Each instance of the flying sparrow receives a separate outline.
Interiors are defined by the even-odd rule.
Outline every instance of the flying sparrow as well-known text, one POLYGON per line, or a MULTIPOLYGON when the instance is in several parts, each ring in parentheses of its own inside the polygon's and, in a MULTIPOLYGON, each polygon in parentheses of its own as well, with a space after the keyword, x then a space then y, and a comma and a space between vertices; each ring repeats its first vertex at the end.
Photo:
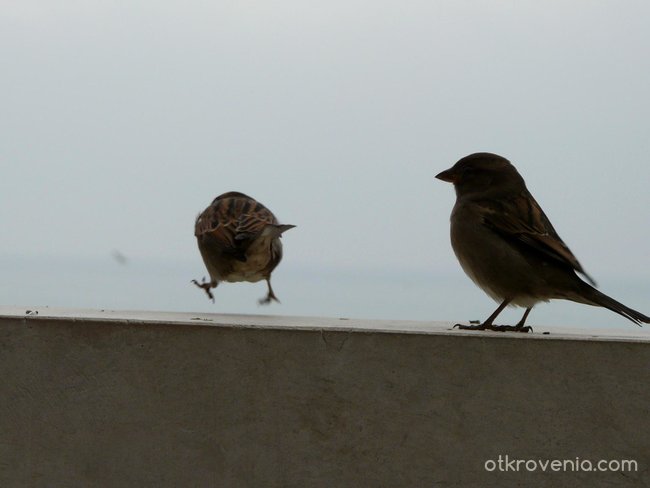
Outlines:
POLYGON ((268 292, 266 297, 259 300, 259 304, 267 304, 274 300, 279 302, 273 291, 270 281, 272 271, 276 268, 282 258, 282 244, 280 240, 282 233, 296 226, 279 223, 273 213, 263 205, 252 198, 239 192, 227 192, 217 197, 197 218, 195 224, 195 234, 201 255, 211 278, 210 282, 191 280, 195 285, 205 290, 209 298, 215 300, 210 288, 215 288, 221 281, 232 282, 257 282, 263 279, 267 282, 268 292))
POLYGON ((461 159, 449 169, 438 174, 436 178, 454 184, 457 198, 451 214, 451 241, 453 249, 464 271, 475 283, 501 305, 480 325, 455 325, 461 329, 529 332, 531 327, 523 325, 535 303, 552 299, 565 299, 609 309, 636 323, 650 323, 649 317, 622 304, 597 290, 578 277, 576 272, 582 274, 591 284, 596 285, 556 232, 551 223, 528 190, 522 177, 507 159, 491 153, 475 153, 461 159), (514 326, 497 326, 492 323, 508 304, 526 308, 522 319, 514 326))

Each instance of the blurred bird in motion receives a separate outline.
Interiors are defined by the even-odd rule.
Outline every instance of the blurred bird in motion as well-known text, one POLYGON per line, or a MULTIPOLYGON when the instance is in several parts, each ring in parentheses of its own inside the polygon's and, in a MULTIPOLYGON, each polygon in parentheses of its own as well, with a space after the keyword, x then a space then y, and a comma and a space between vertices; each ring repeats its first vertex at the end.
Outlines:
POLYGON ((123 253, 118 250, 113 250, 111 254, 113 258, 117 263, 121 265, 125 265, 128 264, 128 259, 123 253))
POLYGON ((619 314, 637 324, 650 323, 649 317, 622 304, 602 293, 578 277, 577 272, 583 275, 591 284, 595 285, 567 246, 558 235, 549 220, 528 190, 522 177, 507 159, 492 153, 475 153, 461 159, 449 169, 438 174, 435 178, 453 183, 456 193, 456 201, 451 214, 451 241, 453 249, 464 271, 475 283, 500 304, 493 314, 479 325, 455 325, 461 329, 529 332, 532 328, 524 325, 533 306, 539 302, 554 299, 563 299, 606 308, 619 314), (526 308, 522 319, 514 326, 498 326, 492 324, 500 312, 509 304, 526 308))
POLYGON ((195 224, 195 234, 200 252, 211 279, 207 283, 204 277, 201 283, 196 280, 191 280, 194 284, 205 291, 210 299, 214 302, 214 297, 211 291, 222 281, 231 282, 255 282, 266 280, 268 288, 267 296, 259 300, 259 304, 267 304, 274 300, 279 302, 272 289, 270 280, 271 274, 282 259, 282 245, 280 238, 282 233, 296 226, 279 223, 273 213, 263 205, 247 195, 237 192, 227 192, 217 197, 197 218, 195 224))

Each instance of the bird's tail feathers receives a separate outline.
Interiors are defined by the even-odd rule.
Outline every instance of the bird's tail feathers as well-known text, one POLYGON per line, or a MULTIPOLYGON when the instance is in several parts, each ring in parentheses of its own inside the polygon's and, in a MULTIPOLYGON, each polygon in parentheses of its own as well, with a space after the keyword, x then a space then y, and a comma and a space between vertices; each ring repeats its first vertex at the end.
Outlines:
POLYGON ((640 326, 643 323, 650 324, 650 318, 642 313, 628 307, 599 291, 586 283, 583 283, 584 287, 582 291, 582 297, 587 299, 586 303, 593 305, 604 307, 630 320, 640 326))
POLYGON ((264 229, 262 236, 279 237, 286 231, 290 229, 295 227, 295 225, 287 224, 268 224, 264 229))

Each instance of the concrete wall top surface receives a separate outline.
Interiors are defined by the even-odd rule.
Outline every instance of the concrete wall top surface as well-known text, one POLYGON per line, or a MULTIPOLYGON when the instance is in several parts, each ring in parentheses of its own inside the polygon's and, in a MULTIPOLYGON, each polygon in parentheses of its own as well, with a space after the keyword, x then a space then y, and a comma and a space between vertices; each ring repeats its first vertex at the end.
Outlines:
POLYGON ((207 326, 252 328, 290 330, 311 330, 318 329, 335 331, 396 333, 446 335, 476 337, 513 338, 525 340, 566 340, 650 342, 650 327, 642 327, 626 324, 610 328, 572 328, 557 326, 548 327, 536 326, 533 333, 524 334, 483 331, 469 331, 453 329, 453 322, 383 320, 348 318, 337 318, 267 315, 247 315, 207 313, 75 309, 44 307, 6 307, 0 307, 0 317, 15 318, 22 317, 28 320, 77 320, 85 322, 102 321, 116 323, 207 326))

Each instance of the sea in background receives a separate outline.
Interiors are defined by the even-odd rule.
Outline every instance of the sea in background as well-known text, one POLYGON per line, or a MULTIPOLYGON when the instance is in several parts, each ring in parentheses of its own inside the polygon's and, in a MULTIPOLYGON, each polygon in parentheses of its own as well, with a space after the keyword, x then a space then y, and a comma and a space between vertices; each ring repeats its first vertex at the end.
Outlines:
MULTIPOLYGON (((216 301, 212 303, 204 292, 190 283, 191 279, 201 279, 206 274, 197 252, 197 260, 128 259, 110 253, 101 258, 24 257, 0 256, 2 279, 0 283, 0 306, 24 306, 26 310, 42 307, 55 307, 121 310, 135 310, 338 317, 373 319, 437 321, 464 321, 485 319, 497 306, 459 270, 455 273, 430 270, 411 271, 384 269, 323 268, 283 262, 273 275, 273 287, 281 302, 263 306, 256 302, 266 294, 266 283, 224 283, 214 290, 216 301)), ((527 322, 533 326, 606 327, 610 328, 635 326, 625 319, 607 310, 560 300, 537 305, 527 322)), ((631 307, 650 315, 650 277, 629 279, 603 276, 597 279, 602 285, 599 289, 631 307)), ((504 311, 498 322, 514 324, 518 321, 523 310, 510 308, 504 311)))

